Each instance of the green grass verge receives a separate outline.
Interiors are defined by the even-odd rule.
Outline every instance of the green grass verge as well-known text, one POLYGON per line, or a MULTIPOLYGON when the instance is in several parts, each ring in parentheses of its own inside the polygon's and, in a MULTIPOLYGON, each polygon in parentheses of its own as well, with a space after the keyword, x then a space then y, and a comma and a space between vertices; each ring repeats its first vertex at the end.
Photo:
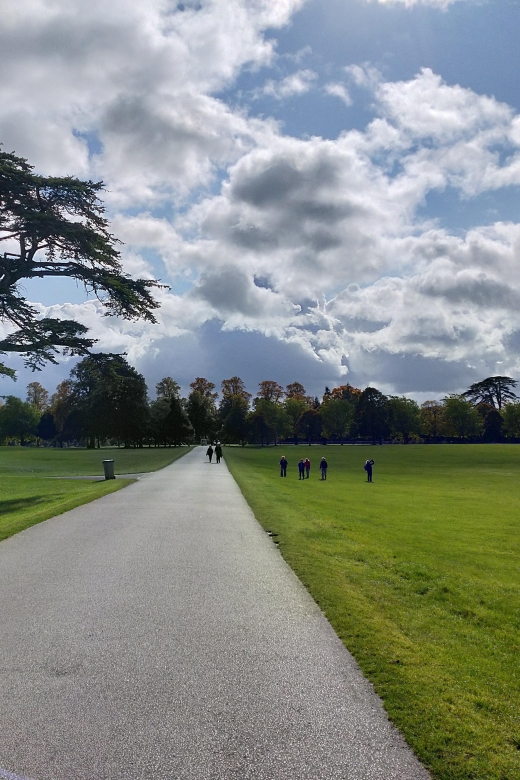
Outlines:
POLYGON ((418 756, 438 780, 518 780, 520 776, 520 545, 519 528, 520 484, 520 447, 513 445, 420 445, 404 447, 294 447, 262 449, 225 448, 226 462, 263 528, 276 533, 282 554, 307 587, 382 698, 387 711, 418 756), (296 463, 309 453, 312 461, 311 479, 298 482, 296 463), (375 458, 374 483, 368 485, 362 466, 367 457, 375 458), (324 453, 330 465, 327 482, 319 482, 318 463, 324 453), (289 461, 289 477, 281 480, 277 464, 283 451, 289 461))
POLYGON ((96 450, 0 447, 0 541, 33 525, 129 485, 132 480, 86 481, 45 479, 50 476, 100 475, 103 471, 101 461, 106 458, 114 458, 116 473, 134 473, 154 471, 171 463, 189 451, 188 447, 156 449, 126 450, 117 448, 96 450))
POLYGON ((122 448, 102 448, 97 450, 24 447, 12 447, 2 446, 0 450, 0 476, 9 474, 52 476, 91 475, 103 475, 102 460, 114 458, 116 474, 129 474, 154 471, 168 465, 189 451, 191 447, 126 449, 122 448))

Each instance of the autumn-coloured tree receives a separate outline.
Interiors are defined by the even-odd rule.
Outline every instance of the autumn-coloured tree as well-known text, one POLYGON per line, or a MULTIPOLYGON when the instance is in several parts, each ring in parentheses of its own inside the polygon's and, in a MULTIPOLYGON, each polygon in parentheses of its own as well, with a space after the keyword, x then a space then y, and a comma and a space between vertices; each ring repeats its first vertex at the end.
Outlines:
POLYGON ((339 399, 346 400, 353 403, 357 403, 362 391, 358 388, 353 387, 349 384, 345 384, 347 385, 342 385, 329 391, 331 399, 339 399))
POLYGON ((259 385, 258 397, 270 402, 279 403, 282 399, 284 395, 284 390, 282 386, 276 382, 271 380, 263 380, 259 385))
POLYGON ((76 422, 74 412, 74 400, 73 383, 71 379, 67 379, 58 384, 55 393, 51 396, 50 409, 56 428, 56 435, 60 445, 69 438, 74 438, 79 432, 76 428, 76 422))
POLYGON ((215 389, 215 384, 214 384, 203 377, 196 377, 194 381, 190 385, 192 392, 196 392, 203 398, 211 399, 213 402, 218 396, 218 392, 213 392, 215 389))
POLYGON ((292 383, 287 385, 285 392, 286 398, 307 399, 306 391, 304 387, 301 383, 297 382, 292 383))
POLYGON ((47 408, 49 403, 49 393, 40 383, 35 381, 28 384, 26 388, 27 392, 26 401, 31 404, 42 414, 47 408))
POLYGON ((243 381, 239 376, 234 376, 229 379, 223 380, 221 384, 222 390, 222 395, 223 399, 227 399, 237 395, 249 401, 252 396, 246 389, 243 381))

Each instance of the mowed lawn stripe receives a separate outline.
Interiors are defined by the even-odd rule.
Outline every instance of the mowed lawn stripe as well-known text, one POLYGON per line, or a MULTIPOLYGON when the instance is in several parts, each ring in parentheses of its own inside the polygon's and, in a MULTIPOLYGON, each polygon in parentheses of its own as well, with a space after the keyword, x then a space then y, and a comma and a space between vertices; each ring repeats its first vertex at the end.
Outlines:
POLYGON ((390 716, 434 777, 444 780, 517 780, 520 776, 520 543, 519 539, 520 473, 520 448, 513 445, 418 445, 389 447, 346 447, 225 448, 225 459, 263 528, 277 534, 281 552, 302 580, 378 691, 390 716), (302 482, 297 478, 297 461, 309 454, 312 462, 311 478, 302 482), (367 484, 362 465, 369 456, 375 459, 373 485, 367 484), (327 482, 319 481, 318 464, 324 454, 330 465, 327 482), (277 464, 283 452, 289 460, 288 478, 280 478, 277 464))

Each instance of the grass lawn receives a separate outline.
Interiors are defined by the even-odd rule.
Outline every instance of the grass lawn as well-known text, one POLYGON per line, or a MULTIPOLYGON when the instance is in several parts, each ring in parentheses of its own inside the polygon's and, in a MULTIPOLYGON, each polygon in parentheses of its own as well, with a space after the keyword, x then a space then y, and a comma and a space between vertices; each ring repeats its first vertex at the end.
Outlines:
POLYGON ((170 464, 191 449, 187 447, 127 449, 121 448, 104 448, 96 450, 25 447, 13 447, 1 446, 0 451, 0 478, 12 474, 42 476, 103 475, 102 460, 113 459, 116 474, 129 474, 154 471, 170 464))
POLYGON ((445 780, 519 780, 520 770, 520 445, 413 445, 378 447, 307 446, 260 449, 225 448, 224 458, 263 528, 276 534, 283 555, 311 593, 382 698, 389 715, 433 776, 445 780), (312 462, 311 479, 298 482, 297 461, 308 454, 312 462), (362 463, 369 457, 375 459, 374 482, 368 485, 362 463), (319 482, 318 463, 324 453, 330 466, 327 482, 319 482), (289 460, 288 479, 280 479, 278 462, 283 452, 289 460))
POLYGON ((129 485, 130 480, 113 480, 97 482, 53 479, 44 477, 53 476, 98 475, 103 473, 102 459, 114 458, 116 473, 135 473, 152 471, 164 467, 189 451, 188 447, 138 450, 110 449, 90 450, 7 447, 0 447, 0 541, 30 526, 129 485))

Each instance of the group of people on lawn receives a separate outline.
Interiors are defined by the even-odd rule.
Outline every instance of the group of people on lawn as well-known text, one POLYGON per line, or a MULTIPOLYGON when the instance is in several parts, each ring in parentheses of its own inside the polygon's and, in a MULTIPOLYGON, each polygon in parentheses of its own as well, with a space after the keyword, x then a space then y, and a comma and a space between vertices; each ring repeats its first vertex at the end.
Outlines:
MULTIPOLYGON (((302 459, 298 463, 298 478, 301 480, 308 479, 310 475, 311 463, 309 458, 302 459)), ((326 458, 322 456, 319 466, 322 481, 327 479, 327 474, 328 464, 326 458)), ((367 473, 367 481, 372 483, 372 476, 374 460, 365 460, 364 469, 367 473)), ((287 475, 288 462, 284 454, 280 460, 280 461, 280 477, 286 477, 287 475)))
MULTIPOLYGON (((309 457, 300 459, 298 466, 298 471, 299 479, 308 479, 310 475, 311 463, 309 457)), ((287 470, 288 462, 285 456, 283 454, 280 461, 280 477, 287 477, 287 470)), ((328 464, 325 458, 323 457, 320 462, 321 479, 326 481, 328 464)))

